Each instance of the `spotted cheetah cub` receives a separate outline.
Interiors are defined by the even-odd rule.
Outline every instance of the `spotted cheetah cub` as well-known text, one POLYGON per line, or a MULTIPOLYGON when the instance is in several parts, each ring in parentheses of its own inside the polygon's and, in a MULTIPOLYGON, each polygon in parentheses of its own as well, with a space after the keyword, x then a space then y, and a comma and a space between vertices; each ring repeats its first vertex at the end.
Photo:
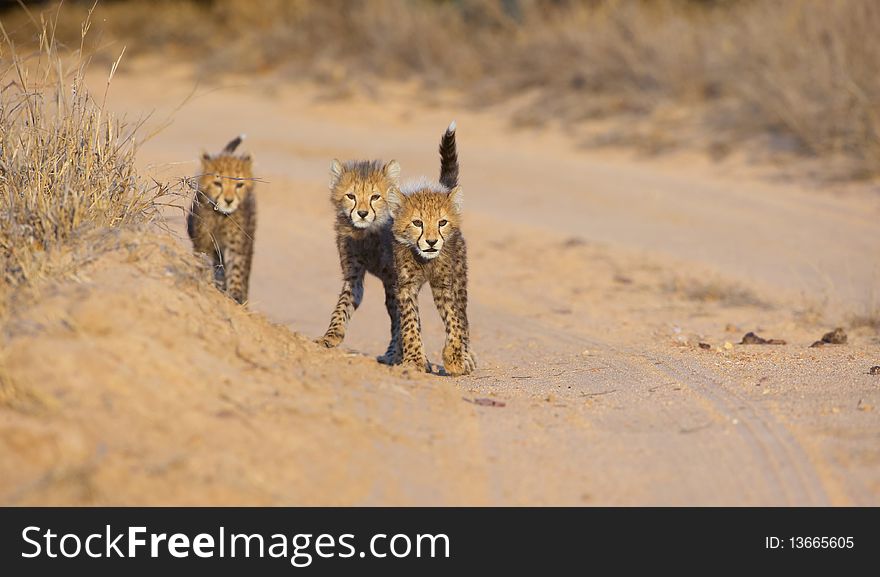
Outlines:
POLYGON ((465 241, 460 229, 463 194, 458 182, 458 165, 455 147, 455 125, 453 121, 441 142, 441 176, 439 184, 426 179, 406 184, 388 198, 393 214, 392 228, 394 239, 393 253, 397 279, 397 298, 400 308, 403 364, 410 365, 429 370, 422 341, 418 305, 418 294, 425 283, 430 284, 434 300, 446 328, 446 340, 443 352, 443 360, 446 373, 453 376, 467 374, 476 368, 475 358, 470 348, 467 308, 467 262, 465 241))
POLYGON ((256 203, 254 193, 251 155, 234 155, 235 150, 244 139, 242 135, 230 141, 218 155, 203 154, 201 172, 198 178, 198 187, 187 216, 187 230, 196 251, 208 255, 213 261, 215 285, 240 304, 247 302, 256 222, 256 203))
POLYGON ((363 298, 365 273, 369 272, 381 280, 384 286, 386 307, 391 323, 391 340, 385 354, 377 359, 389 365, 399 361, 399 319, 394 288, 393 256, 391 250, 391 216, 387 198, 398 186, 400 166, 394 159, 384 165, 378 161, 351 161, 344 163, 334 159, 331 164, 331 200, 336 210, 335 232, 343 279, 343 285, 327 331, 317 342, 327 347, 335 347, 343 341, 348 323, 354 310, 358 308, 363 298))

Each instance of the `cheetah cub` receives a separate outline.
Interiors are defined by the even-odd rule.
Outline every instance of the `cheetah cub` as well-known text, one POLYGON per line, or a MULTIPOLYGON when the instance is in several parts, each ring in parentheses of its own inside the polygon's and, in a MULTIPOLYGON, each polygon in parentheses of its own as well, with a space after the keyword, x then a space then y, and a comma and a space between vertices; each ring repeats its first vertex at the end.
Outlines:
POLYGON ((393 217, 392 229, 394 238, 393 253, 397 279, 397 299, 400 309, 403 363, 430 370, 424 351, 418 308, 418 295, 425 282, 430 285, 434 300, 446 328, 446 340, 443 352, 443 360, 446 373, 453 376, 467 374, 476 368, 475 358, 470 348, 467 308, 467 264, 465 240, 460 229, 462 202, 462 190, 458 183, 458 166, 455 142, 455 122, 447 130, 441 142, 441 175, 439 184, 426 179, 404 185, 400 190, 389 196, 393 217))
POLYGON ((256 222, 256 203, 254 193, 251 155, 234 155, 235 150, 244 139, 242 135, 230 141, 218 155, 202 154, 202 172, 198 178, 198 187, 187 216, 187 230, 196 251, 210 256, 213 262, 215 285, 240 304, 247 302, 256 222))
POLYGON ((387 198, 397 189, 400 170, 399 165, 394 159, 384 165, 378 161, 349 161, 344 164, 334 159, 331 164, 331 200, 336 210, 335 232, 343 279, 343 285, 327 331, 317 342, 327 347, 335 347, 343 341, 347 325, 354 310, 358 308, 363 298, 365 273, 369 272, 381 280, 384 286, 386 308, 391 321, 391 340, 385 354, 377 360, 390 365, 399 362, 399 319, 394 287, 393 255, 391 249, 391 216, 387 198))

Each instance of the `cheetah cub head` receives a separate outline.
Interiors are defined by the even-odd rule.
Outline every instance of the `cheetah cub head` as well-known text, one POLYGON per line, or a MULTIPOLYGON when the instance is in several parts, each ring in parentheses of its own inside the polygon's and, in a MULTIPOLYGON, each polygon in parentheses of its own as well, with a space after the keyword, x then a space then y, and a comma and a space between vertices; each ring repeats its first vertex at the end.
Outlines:
POLYGON ((450 189, 438 183, 423 180, 404 185, 399 191, 395 191, 389 198, 392 209, 394 221, 392 227, 394 236, 397 241, 411 248, 415 254, 425 260, 431 260, 438 257, 443 250, 446 241, 459 232, 459 227, 463 196, 461 186, 456 186, 450 189))
POLYGON ((351 161, 343 163, 335 159, 331 163, 331 179, 330 183, 331 199, 341 218, 360 230, 380 227, 391 219, 390 209, 387 200, 389 194, 397 189, 400 171, 399 162, 392 160, 383 165, 378 161, 351 161))
POLYGON ((252 170, 252 159, 250 155, 234 155, 235 148, 244 140, 242 135, 229 142, 220 154, 212 155, 204 153, 201 159, 202 167, 198 182, 200 192, 209 199, 215 210, 226 215, 233 213, 253 190, 254 184, 252 170))

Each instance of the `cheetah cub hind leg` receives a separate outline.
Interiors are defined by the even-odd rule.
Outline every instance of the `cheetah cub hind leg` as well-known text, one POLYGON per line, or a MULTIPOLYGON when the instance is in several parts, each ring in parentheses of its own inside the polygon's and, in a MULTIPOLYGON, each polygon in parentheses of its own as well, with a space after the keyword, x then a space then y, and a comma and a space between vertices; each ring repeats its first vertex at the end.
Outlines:
POLYGON ((389 346, 385 353, 376 359, 379 363, 389 365, 396 365, 401 364, 403 359, 402 350, 399 344, 391 343, 389 344, 389 346))

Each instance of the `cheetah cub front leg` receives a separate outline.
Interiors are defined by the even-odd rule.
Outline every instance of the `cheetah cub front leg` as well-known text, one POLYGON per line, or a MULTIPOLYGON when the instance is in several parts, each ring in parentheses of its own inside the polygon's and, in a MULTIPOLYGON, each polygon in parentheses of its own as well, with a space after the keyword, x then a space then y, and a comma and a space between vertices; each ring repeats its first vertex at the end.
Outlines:
POLYGON ((466 286, 459 286, 451 287, 442 285, 438 286, 432 286, 434 301, 446 328, 446 340, 442 355, 446 373, 452 376, 468 375, 476 369, 476 360, 470 349, 467 318, 466 313, 466 286))
POLYGON ((253 241, 249 236, 226 251, 226 256, 224 260, 224 278, 225 290, 230 297, 240 304, 244 304, 248 300, 250 269, 250 264, 253 254, 253 241))
POLYGON ((244 304, 247 298, 247 282, 244 276, 243 268, 238 261, 238 257, 227 253, 227 256, 224 268, 225 282, 225 290, 231 298, 240 304, 244 304))
POLYGON ((418 295, 420 287, 418 284, 401 284, 398 289, 397 296, 400 315, 400 334, 402 354, 402 364, 423 371, 430 372, 430 366, 426 357, 421 336, 421 327, 418 306, 418 295))
POLYGON ((364 292, 363 286, 366 269, 358 263, 348 258, 348 262, 344 261, 344 280, 337 304, 332 314, 329 326, 323 337, 317 340, 318 344, 331 348, 338 346, 344 339, 348 323, 353 313, 359 306, 362 300, 364 292))

